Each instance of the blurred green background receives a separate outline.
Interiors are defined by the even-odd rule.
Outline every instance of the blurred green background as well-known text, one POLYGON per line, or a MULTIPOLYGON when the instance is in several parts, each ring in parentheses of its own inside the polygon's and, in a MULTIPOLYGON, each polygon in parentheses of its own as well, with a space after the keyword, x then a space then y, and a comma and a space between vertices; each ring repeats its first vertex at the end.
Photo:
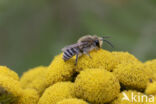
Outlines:
POLYGON ((21 75, 22 73, 30 68, 40 65, 49 65, 54 56, 61 52, 61 48, 65 46, 76 42, 78 38, 84 35, 89 34, 101 36, 105 35, 113 37, 109 40, 116 46, 112 49, 106 44, 104 44, 104 48, 112 51, 114 50, 119 51, 128 51, 133 54, 138 58, 143 61, 149 60, 155 58, 156 58, 156 47, 155 49, 156 41, 156 0, 0 0, 0 65, 6 65, 17 72, 21 75))

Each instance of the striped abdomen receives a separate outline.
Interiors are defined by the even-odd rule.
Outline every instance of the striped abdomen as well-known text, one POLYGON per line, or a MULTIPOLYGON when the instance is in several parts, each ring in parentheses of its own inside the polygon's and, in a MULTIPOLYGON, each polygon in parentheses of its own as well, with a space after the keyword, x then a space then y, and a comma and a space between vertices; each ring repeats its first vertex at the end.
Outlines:
POLYGON ((75 47, 74 48, 70 47, 72 48, 67 48, 63 51, 64 53, 63 52, 63 57, 64 61, 66 61, 73 57, 75 55, 79 53, 79 49, 75 47))

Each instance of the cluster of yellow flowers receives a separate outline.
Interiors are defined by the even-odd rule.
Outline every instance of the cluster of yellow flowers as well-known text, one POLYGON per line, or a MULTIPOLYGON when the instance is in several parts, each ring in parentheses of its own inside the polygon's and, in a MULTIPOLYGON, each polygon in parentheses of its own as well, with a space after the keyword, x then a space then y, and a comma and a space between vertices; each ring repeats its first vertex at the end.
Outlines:
POLYGON ((156 104, 156 91, 156 59, 148 61, 144 63, 140 61, 133 55, 127 52, 110 52, 106 50, 101 49, 90 52, 91 58, 85 55, 84 55, 79 58, 77 66, 75 66, 75 57, 72 58, 65 62, 62 58, 62 53, 54 58, 49 66, 40 66, 30 69, 26 72, 19 78, 17 74, 7 67, 3 66, 0 66, 0 104, 156 104))

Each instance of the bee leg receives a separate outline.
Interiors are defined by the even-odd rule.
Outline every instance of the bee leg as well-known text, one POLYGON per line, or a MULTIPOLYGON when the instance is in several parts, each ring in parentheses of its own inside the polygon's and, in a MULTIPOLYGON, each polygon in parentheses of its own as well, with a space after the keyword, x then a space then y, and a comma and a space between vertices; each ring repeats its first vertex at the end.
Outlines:
POLYGON ((84 55, 85 53, 88 57, 89 55, 89 58, 92 58, 88 52, 84 52, 84 55))
POLYGON ((94 49, 98 50, 101 49, 97 47, 94 49))
POLYGON ((92 58, 88 52, 87 54, 89 57, 89 58, 93 59, 92 58))
POLYGON ((78 54, 76 54, 75 67, 77 65, 78 59, 78 54))

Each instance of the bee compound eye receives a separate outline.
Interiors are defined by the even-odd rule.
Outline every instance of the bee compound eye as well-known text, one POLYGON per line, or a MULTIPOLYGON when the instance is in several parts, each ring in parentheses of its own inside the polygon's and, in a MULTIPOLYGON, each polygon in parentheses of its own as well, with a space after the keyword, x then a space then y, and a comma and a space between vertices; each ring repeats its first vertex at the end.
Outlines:
POLYGON ((95 40, 95 42, 96 46, 100 47, 99 40, 95 40))
POLYGON ((95 42, 97 45, 99 41, 97 40, 95 40, 95 42))

